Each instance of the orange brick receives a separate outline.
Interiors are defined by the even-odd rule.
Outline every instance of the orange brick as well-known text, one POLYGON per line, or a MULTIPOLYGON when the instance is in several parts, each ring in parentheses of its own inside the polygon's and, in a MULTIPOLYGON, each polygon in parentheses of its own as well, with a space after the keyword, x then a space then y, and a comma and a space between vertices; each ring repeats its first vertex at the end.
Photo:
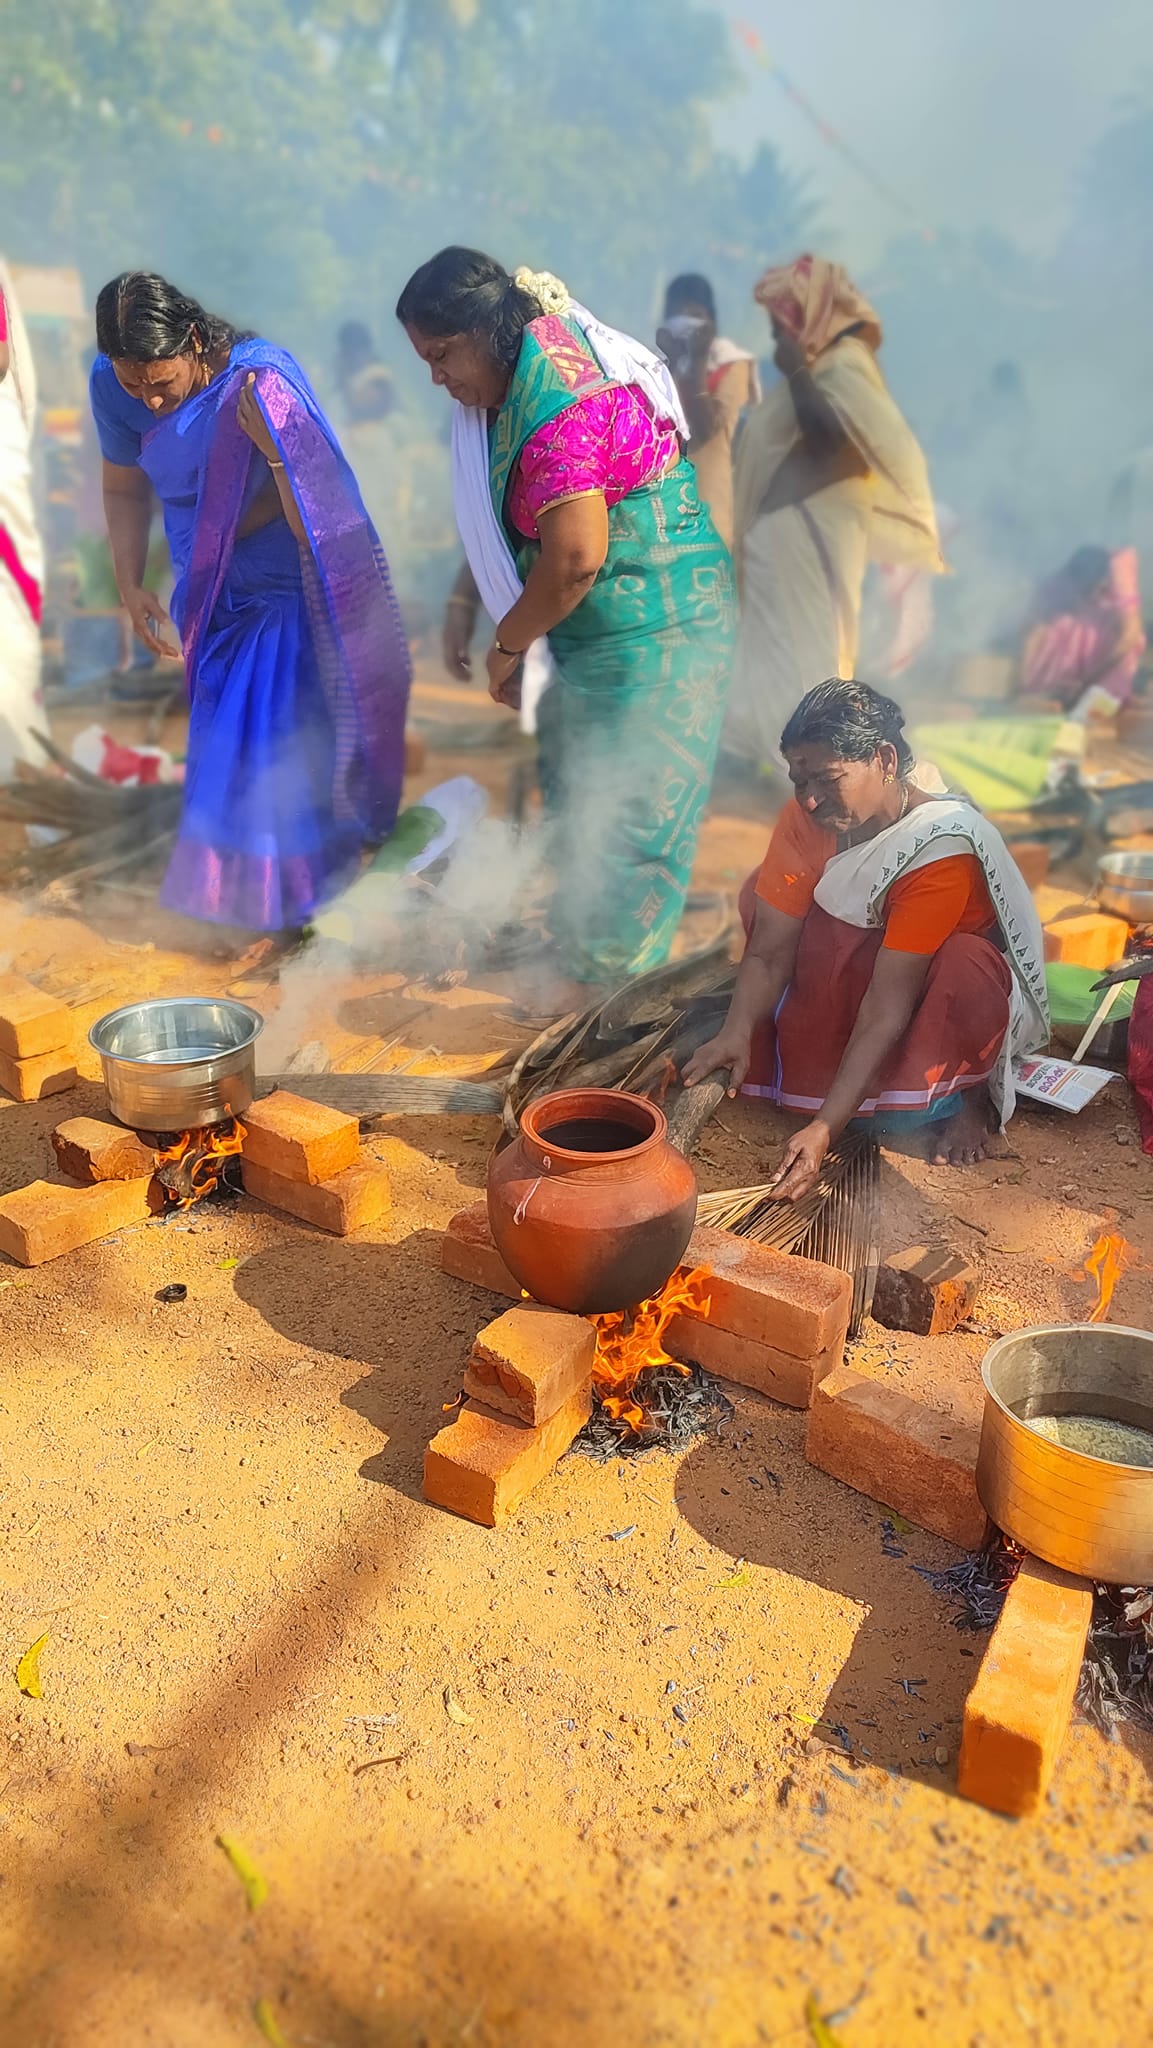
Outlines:
POLYGON ((132 1131, 119 1124, 94 1118, 79 1117, 66 1120, 52 1134, 52 1147, 61 1171, 72 1180, 88 1185, 100 1182, 141 1178, 155 1169, 156 1155, 132 1131))
POLYGON ((491 1292, 505 1295, 517 1301, 525 1298, 522 1289, 505 1264, 493 1241, 486 1205, 483 1201, 468 1206, 452 1217, 442 1238, 441 1266, 445 1272, 491 1292))
POLYGON ((1018 841, 1010 844, 1008 850, 1026 883, 1031 892, 1045 882, 1051 865, 1051 849, 1044 841, 1018 841))
POLYGON ((889 1257, 878 1269, 872 1312, 874 1319, 887 1328, 925 1336, 947 1334, 968 1316, 976 1297, 978 1273, 962 1256, 939 1245, 912 1247, 889 1257))
POLYGON ((245 1192, 309 1224, 342 1237, 388 1216, 391 1206, 391 1190, 388 1170, 374 1161, 362 1159, 323 1183, 315 1184, 293 1180, 257 1166, 246 1157, 242 1161, 242 1175, 245 1192))
POLYGON ((39 1180, 0 1198, 0 1251, 23 1266, 35 1266, 84 1246, 129 1225, 142 1222, 163 1205, 162 1198, 153 1193, 151 1180, 144 1178, 131 1181, 109 1181, 88 1187, 39 1180))
POLYGON ((893 1509, 917 1525, 966 1549, 977 1548, 984 1539, 987 1518, 976 1493, 975 1476, 979 1431, 841 1365, 816 1387, 808 1419, 804 1453, 811 1464, 893 1509))
POLYGON ((1124 919, 1094 911, 1066 917, 1059 917, 1044 925, 1044 954, 1046 962, 1063 962, 1104 970, 1119 963, 1126 953, 1129 937, 1129 926, 1124 919))
POLYGON ((710 1324, 801 1359, 816 1358, 843 1345, 851 1306, 852 1284, 848 1275, 824 1264, 788 1255, 720 1229, 697 1225, 682 1264, 709 1268, 710 1324))
POLYGON ((23 1060, 73 1047, 75 1025, 71 1010, 55 998, 45 994, 21 977, 4 975, 0 980, 0 1051, 15 1059, 23 1060))
POLYGON ((715 1323, 680 1313, 672 1319, 663 1341, 670 1356, 682 1362, 694 1362, 717 1376, 763 1394, 787 1406, 804 1409, 810 1405, 817 1384, 843 1360, 843 1344, 806 1360, 719 1328, 715 1323))
POLYGON ((509 1309, 478 1334, 464 1377, 465 1393, 491 1409, 535 1427, 547 1421, 591 1377, 596 1341, 594 1327, 584 1318, 532 1305, 509 1309))
POLYGON ((245 1162, 297 1183, 323 1184, 357 1162, 360 1148, 358 1120, 282 1089, 250 1106, 243 1119, 246 1133, 242 1153, 245 1162))
POLYGON ((1093 1594, 1090 1584, 1028 1556, 1008 1593, 965 1708, 957 1787, 965 1797, 999 1813, 1019 1817, 1033 1813, 1044 1798, 1072 1711, 1092 1610, 1093 1594))
POLYGON ((487 1527, 501 1527, 516 1511, 527 1494, 548 1474, 588 1419, 593 1401, 589 1384, 577 1390, 547 1422, 534 1429, 471 1401, 465 1404, 455 1421, 436 1435, 425 1452, 423 1489, 426 1499, 487 1527))
POLYGON ((0 1049, 0 1089, 17 1102, 34 1102, 72 1087, 78 1081, 78 1073, 69 1051, 64 1049, 20 1059, 14 1058, 0 1049))

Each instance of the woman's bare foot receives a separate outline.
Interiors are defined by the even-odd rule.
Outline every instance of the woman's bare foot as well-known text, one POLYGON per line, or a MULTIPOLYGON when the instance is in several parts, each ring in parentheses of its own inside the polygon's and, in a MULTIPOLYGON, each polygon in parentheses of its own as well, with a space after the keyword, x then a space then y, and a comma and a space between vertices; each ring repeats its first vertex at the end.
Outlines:
POLYGON ((968 1091, 957 1114, 937 1127, 929 1141, 929 1157, 934 1165, 970 1166, 987 1157, 1003 1157, 1007 1149, 1001 1134, 997 1131, 988 1092, 984 1087, 968 1091))

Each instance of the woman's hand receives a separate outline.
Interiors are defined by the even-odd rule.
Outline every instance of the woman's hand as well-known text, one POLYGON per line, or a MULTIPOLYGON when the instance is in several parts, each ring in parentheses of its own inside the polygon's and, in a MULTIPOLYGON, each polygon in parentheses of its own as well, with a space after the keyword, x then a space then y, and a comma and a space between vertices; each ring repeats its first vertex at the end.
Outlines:
POLYGON ((137 588, 123 592, 123 602, 137 637, 154 654, 163 659, 181 661, 183 656, 175 626, 155 592, 137 588), (164 628, 168 628, 176 644, 166 643, 161 634, 164 628))
POLYGON ((471 678, 472 670, 470 651, 476 616, 475 611, 455 593, 447 600, 442 629, 442 651, 444 664, 449 674, 458 680, 466 681, 471 678))
POLYGON ((736 1097, 747 1073, 751 1055, 751 1035, 738 1029, 732 1029, 727 1022, 718 1034, 697 1049, 683 1068, 681 1077, 684 1087, 692 1087, 716 1071, 729 1069, 727 1092, 730 1098, 736 1097))
POLYGON ((268 461, 280 460, 277 447, 255 392, 256 373, 250 372, 240 393, 237 406, 237 421, 242 430, 268 461))
POLYGON ((770 1183, 777 1198, 797 1201, 809 1192, 816 1182, 830 1146, 831 1136, 828 1124, 816 1119, 795 1134, 788 1143, 782 1163, 770 1183))
POLYGON ((519 710, 521 701, 523 656, 518 653, 504 654, 494 641, 486 657, 489 692, 494 701, 513 710, 519 710))

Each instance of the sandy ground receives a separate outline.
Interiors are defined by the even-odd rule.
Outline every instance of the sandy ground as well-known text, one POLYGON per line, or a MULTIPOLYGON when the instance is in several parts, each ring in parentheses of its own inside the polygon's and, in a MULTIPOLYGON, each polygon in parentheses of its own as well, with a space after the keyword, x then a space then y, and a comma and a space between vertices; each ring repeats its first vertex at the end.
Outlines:
MULTIPOLYGON (((262 2038, 316 2048, 806 2044, 810 1995, 844 2048, 1115 2048, 1149 2038, 1153 1991, 1138 1948, 1153 1908, 1153 1751, 1074 1728, 1042 1818, 1014 1825, 960 1802, 953 1791, 960 1716, 980 1651, 918 1574, 953 1554, 918 1531, 883 1550, 881 1508, 805 1466, 800 1415, 739 1393, 731 1425, 687 1453, 598 1466, 570 1456, 501 1535, 470 1527, 421 1502, 421 1452, 456 1389, 471 1337, 499 1304, 438 1271, 438 1230, 483 1185, 488 1120, 396 1118, 365 1141, 393 1172, 392 1221, 341 1244, 245 1201, 137 1229, 32 1273, 0 1272, 6 1370, 0 1396, 0 1609, 8 1692, 0 1752, 0 2039, 52 2048, 241 2048, 262 2038), (237 1842, 268 1885, 256 1912, 216 1837, 237 1842), (41 1701, 17 1692, 15 1661, 45 1631, 41 1701), (185 1282, 187 1301, 162 1307, 158 1288, 185 1282)), ((1014 1156, 964 1176, 885 1156, 884 1249, 931 1234, 975 1252, 983 1272, 977 1334, 931 1343, 869 1329, 856 1354, 867 1369, 975 1416, 985 1333, 1086 1312, 1080 1262, 1104 1222, 1122 1229, 1133 1250, 1113 1320, 1153 1324, 1153 1183, 1121 1082, 1079 1120, 1026 1110, 1013 1126, 1014 1156)), ((260 984, 232 955, 105 904, 97 920, 0 915, 0 954, 71 989, 84 1025, 124 994, 260 984)), ((476 1073, 530 1032, 501 987, 498 1002, 446 1005, 422 991, 404 1044, 476 1073)), ((348 1064, 413 1001, 384 969, 374 981, 324 992, 306 1026, 348 1064)), ((78 1091, 38 1107, 0 1106, 4 1187, 43 1172, 53 1123, 102 1104, 92 1066, 78 1091)), ((740 1103, 709 1127, 699 1162, 705 1187, 751 1181, 773 1154, 770 1119, 740 1103)), ((732 889, 764 848, 757 799, 713 817, 701 848, 699 886, 732 889)), ((423 782, 479 762, 434 755, 423 782)))

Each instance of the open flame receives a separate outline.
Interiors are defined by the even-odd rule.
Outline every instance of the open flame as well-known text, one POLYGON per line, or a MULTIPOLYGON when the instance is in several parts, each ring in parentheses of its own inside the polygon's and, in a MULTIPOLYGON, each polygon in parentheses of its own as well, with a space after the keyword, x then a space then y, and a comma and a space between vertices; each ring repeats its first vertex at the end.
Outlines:
POLYGON ((181 1133, 170 1146, 157 1154, 157 1177, 163 1187, 169 1208, 183 1209, 213 1193, 219 1186, 227 1160, 240 1155, 246 1133, 245 1128, 237 1119, 224 1123, 181 1133))
POLYGON ((661 1341, 674 1316, 685 1311, 706 1317, 711 1304, 708 1292, 709 1268, 701 1267, 688 1271, 678 1267, 659 1294, 644 1301, 633 1309, 591 1317, 598 1336, 592 1374, 605 1412, 614 1419, 621 1419, 636 1432, 646 1425, 646 1413, 634 1392, 639 1375, 655 1367, 670 1365, 687 1376, 689 1368, 670 1358, 661 1341))
POLYGON ((1084 1260, 1085 1277, 1095 1280, 1097 1285, 1097 1299, 1086 1320, 1090 1323, 1098 1323, 1106 1319, 1116 1285, 1128 1262, 1129 1248, 1123 1236, 1116 1232, 1109 1232, 1099 1237, 1084 1260))

